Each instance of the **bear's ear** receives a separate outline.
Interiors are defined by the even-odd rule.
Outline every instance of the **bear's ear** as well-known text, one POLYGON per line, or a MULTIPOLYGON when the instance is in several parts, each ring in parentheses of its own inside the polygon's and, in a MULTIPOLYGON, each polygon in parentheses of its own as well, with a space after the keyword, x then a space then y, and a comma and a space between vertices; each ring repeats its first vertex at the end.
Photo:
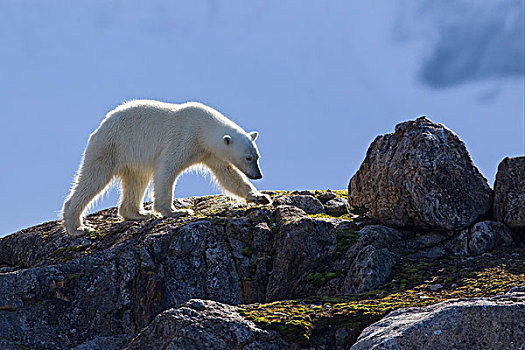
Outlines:
POLYGON ((257 138, 259 134, 257 131, 252 131, 254 132, 249 133, 249 135, 253 142, 254 141, 257 139, 257 138))
POLYGON ((226 134, 223 138, 224 142, 226 145, 230 145, 232 143, 232 139, 231 136, 227 135, 226 134))

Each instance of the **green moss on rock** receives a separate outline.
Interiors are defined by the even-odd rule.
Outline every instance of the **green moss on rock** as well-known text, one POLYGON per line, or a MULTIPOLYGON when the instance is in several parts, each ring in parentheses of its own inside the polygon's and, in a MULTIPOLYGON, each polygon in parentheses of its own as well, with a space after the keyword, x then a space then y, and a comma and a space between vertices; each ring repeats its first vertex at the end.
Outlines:
POLYGON ((69 246, 57 248, 53 253, 54 254, 58 254, 66 252, 77 252, 85 250, 88 247, 85 245, 76 245, 74 246, 69 246))
MULTIPOLYGON (((317 328, 322 328, 328 325, 339 327, 343 325, 349 326, 359 332, 372 323, 377 321, 394 309, 408 307, 421 307, 456 298, 486 297, 506 293, 513 287, 525 286, 525 275, 522 258, 523 248, 501 248, 490 254, 474 258, 447 257, 440 259, 405 259, 393 268, 390 282, 384 285, 382 289, 345 297, 319 298, 311 298, 299 300, 281 301, 267 304, 247 305, 241 309, 241 314, 266 329, 278 330, 286 340, 306 346, 313 331, 317 328), (443 287, 435 290, 428 287, 439 283, 443 287)), ((322 274, 312 274, 312 280, 321 280, 322 274)))
POLYGON ((13 312, 17 310, 15 306, 11 305, 0 305, 0 311, 4 311, 13 312))
POLYGON ((307 283, 309 283, 317 286, 321 286, 325 285, 328 281, 339 276, 340 274, 336 272, 329 272, 325 273, 315 273, 307 275, 305 279, 303 280, 307 283))
POLYGON ((352 225, 351 228, 336 231, 337 246, 336 247, 336 258, 341 258, 346 252, 355 242, 359 236, 357 232, 359 229, 354 225, 352 225))
POLYGON ((339 198, 340 197, 347 199, 348 197, 348 190, 332 190, 332 192, 336 194, 339 198))
POLYGON ((242 248, 241 254, 245 257, 251 257, 252 255, 252 247, 250 246, 246 246, 242 248))

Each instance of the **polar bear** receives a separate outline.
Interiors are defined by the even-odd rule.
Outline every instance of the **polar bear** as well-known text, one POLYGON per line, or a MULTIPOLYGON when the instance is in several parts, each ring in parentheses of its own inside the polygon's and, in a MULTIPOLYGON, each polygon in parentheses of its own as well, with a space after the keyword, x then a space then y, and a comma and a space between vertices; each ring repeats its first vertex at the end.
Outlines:
POLYGON ((259 165, 260 154, 255 143, 259 132, 246 133, 243 129, 214 109, 199 103, 172 104, 149 100, 135 100, 121 105, 109 112, 98 128, 90 136, 75 181, 62 209, 62 216, 67 233, 72 236, 80 236, 94 229, 83 223, 83 213, 87 207, 106 187, 115 178, 120 179, 122 191, 117 213, 126 220, 143 220, 154 214, 144 210, 142 202, 149 183, 153 180, 153 211, 168 217, 176 217, 193 214, 192 210, 176 210, 173 206, 173 191, 177 179, 184 170, 195 165, 203 165, 208 168, 222 189, 234 195, 255 203, 268 204, 272 201, 269 196, 258 191, 247 179, 262 179, 262 174, 259 165))

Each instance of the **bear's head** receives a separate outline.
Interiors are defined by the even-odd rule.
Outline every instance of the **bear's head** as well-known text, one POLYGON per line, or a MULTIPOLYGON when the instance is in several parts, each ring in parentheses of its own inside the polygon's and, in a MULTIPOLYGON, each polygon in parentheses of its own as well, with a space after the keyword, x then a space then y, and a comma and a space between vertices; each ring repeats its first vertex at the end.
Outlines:
POLYGON ((223 139, 223 143, 225 158, 242 172, 250 179, 262 179, 262 174, 259 165, 259 161, 260 155, 255 142, 258 136, 258 132, 255 131, 250 133, 241 132, 224 135, 223 139))

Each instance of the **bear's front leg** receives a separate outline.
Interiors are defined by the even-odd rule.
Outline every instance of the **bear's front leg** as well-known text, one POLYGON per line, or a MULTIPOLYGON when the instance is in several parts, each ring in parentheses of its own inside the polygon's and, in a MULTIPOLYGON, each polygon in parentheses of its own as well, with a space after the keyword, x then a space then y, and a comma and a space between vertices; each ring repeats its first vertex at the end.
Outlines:
POLYGON ((267 195, 259 192, 239 170, 230 164, 215 157, 209 156, 204 162, 211 171, 222 188, 231 193, 245 199, 247 201, 262 204, 271 204, 271 198, 267 195))
POLYGON ((268 195, 258 191, 254 193, 250 193, 246 199, 247 201, 252 202, 259 204, 271 204, 272 202, 271 197, 268 195))
POLYGON ((153 207, 154 211, 159 213, 165 217, 179 217, 187 215, 193 215, 194 211, 190 209, 175 209, 173 206, 173 192, 175 181, 182 170, 180 170, 169 166, 165 166, 158 169, 154 176, 153 184, 154 190, 154 194, 153 207))

